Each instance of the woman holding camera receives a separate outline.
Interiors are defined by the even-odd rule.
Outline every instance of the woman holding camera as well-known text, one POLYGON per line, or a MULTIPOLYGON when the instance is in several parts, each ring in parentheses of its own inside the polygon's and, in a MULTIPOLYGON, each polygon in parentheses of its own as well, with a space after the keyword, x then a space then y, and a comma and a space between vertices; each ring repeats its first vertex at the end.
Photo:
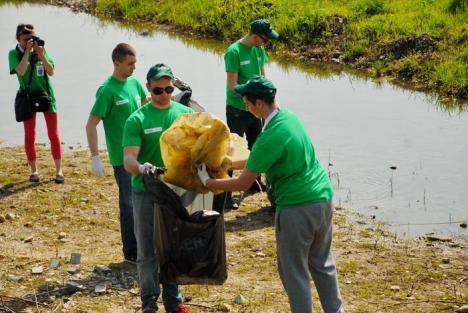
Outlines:
MULTIPOLYGON (((10 74, 16 74, 20 85, 20 90, 26 90, 29 86, 31 93, 43 91, 50 96, 51 100, 50 108, 44 114, 49 139, 51 146, 51 152, 54 160, 56 172, 55 183, 60 184, 64 182, 61 161, 61 144, 58 131, 58 121, 56 107, 56 102, 52 85, 47 76, 52 76, 54 73, 54 62, 47 53, 44 48, 44 41, 35 36, 34 26, 29 24, 18 24, 16 31, 16 38, 18 42, 17 46, 9 52, 9 60, 10 74)), ((36 132, 35 128, 36 124, 36 112, 31 118, 23 121, 25 136, 25 149, 28 161, 31 171, 29 178, 29 182, 39 182, 40 179, 36 162, 36 155, 35 142, 36 132)))

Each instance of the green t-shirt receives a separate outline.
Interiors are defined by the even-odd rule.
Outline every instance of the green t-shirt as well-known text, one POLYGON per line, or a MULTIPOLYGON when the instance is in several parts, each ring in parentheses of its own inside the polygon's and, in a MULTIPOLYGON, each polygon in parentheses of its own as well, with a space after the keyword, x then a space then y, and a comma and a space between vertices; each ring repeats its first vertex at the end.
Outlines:
MULTIPOLYGON (((156 166, 160 167, 164 166, 161 154, 159 140, 163 132, 171 126, 178 116, 184 113, 192 113, 192 109, 177 102, 171 101, 170 106, 165 109, 155 108, 151 102, 145 105, 130 116, 125 124, 123 140, 123 147, 136 146, 140 147, 139 155, 137 159, 141 164, 148 162, 156 166)), ((145 190, 141 175, 136 175, 132 174, 132 187, 141 190, 145 190)))
POLYGON ((303 124, 294 113, 288 110, 282 109, 267 125, 263 132, 258 137, 253 147, 245 167, 254 173, 266 173, 267 179, 272 185, 276 200, 278 211, 288 208, 300 206, 305 204, 331 200, 333 192, 329 177, 317 158, 311 141, 304 128, 303 124))
POLYGON ((96 96, 96 100, 89 114, 101 117, 103 120, 106 140, 106 144, 109 156, 110 162, 113 166, 123 165, 123 149, 122 145, 123 129, 127 118, 141 106, 142 101, 146 98, 147 94, 143 87, 137 79, 133 77, 129 77, 126 81, 121 81, 111 76, 99 87, 96 96))
MULTIPOLYGON (((264 47, 255 47, 257 46, 248 47, 239 40, 229 46, 226 51, 224 56, 226 73, 227 72, 237 73, 238 77, 237 84, 242 84, 246 82, 255 75, 260 75, 262 69, 268 60, 264 47)), ((226 88, 227 97, 226 104, 242 110, 246 110, 245 105, 240 95, 230 90, 229 86, 227 83, 226 88)))
MULTIPOLYGON (((39 60, 34 64, 33 69, 31 69, 31 65, 32 64, 28 63, 26 72, 23 76, 19 76, 16 72, 16 69, 20 62, 22 57, 22 53, 16 48, 9 51, 9 64, 10 74, 16 74, 20 85, 20 89, 25 90, 31 71, 33 70, 31 79, 30 88, 31 92, 38 91, 46 91, 48 95, 52 98, 52 103, 50 108, 48 112, 57 112, 56 105, 56 100, 52 83, 49 77, 45 75, 45 69, 42 61, 39 60), (49 88, 47 90, 46 79, 48 79, 49 88)), ((54 67, 55 63, 44 49, 44 54, 49 63, 54 67)), ((29 60, 31 60, 33 53, 29 53, 29 60)))

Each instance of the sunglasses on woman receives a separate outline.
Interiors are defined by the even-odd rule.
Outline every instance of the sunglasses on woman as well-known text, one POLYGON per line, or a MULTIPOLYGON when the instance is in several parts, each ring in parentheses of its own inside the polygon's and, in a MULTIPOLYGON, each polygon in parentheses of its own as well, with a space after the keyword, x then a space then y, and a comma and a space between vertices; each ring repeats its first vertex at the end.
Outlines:
POLYGON ((152 89, 152 92, 156 95, 160 95, 164 92, 168 93, 166 94, 171 94, 174 90, 175 88, 172 86, 167 86, 163 88, 161 87, 156 87, 152 89))

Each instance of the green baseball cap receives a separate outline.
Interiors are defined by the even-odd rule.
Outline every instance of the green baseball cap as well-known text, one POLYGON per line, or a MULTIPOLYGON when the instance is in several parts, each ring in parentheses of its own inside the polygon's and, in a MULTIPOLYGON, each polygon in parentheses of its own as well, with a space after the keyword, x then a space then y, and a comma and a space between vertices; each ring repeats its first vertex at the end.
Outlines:
POLYGON ((280 36, 277 32, 273 30, 269 21, 270 20, 264 19, 260 19, 253 21, 251 24, 251 33, 258 35, 263 35, 267 37, 267 38, 271 40, 275 40, 280 36))
POLYGON ((276 88, 271 81, 264 77, 260 75, 255 75, 249 80, 244 84, 239 84, 235 86, 235 91, 243 96, 247 94, 255 96, 260 96, 275 97, 277 89, 276 88))
POLYGON ((159 78, 165 77, 174 78, 171 68, 166 65, 162 63, 154 65, 150 68, 148 72, 146 77, 147 81, 156 80, 161 79, 159 78))

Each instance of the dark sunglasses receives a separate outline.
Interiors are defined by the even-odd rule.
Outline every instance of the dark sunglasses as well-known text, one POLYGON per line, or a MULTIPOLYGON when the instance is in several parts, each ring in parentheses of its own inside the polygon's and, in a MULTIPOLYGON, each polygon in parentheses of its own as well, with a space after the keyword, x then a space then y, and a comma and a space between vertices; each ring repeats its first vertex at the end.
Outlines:
POLYGON ((160 95, 164 92, 168 93, 166 94, 171 94, 174 90, 175 88, 172 86, 167 86, 163 88, 161 87, 156 87, 152 89, 152 92, 156 95, 160 95))

